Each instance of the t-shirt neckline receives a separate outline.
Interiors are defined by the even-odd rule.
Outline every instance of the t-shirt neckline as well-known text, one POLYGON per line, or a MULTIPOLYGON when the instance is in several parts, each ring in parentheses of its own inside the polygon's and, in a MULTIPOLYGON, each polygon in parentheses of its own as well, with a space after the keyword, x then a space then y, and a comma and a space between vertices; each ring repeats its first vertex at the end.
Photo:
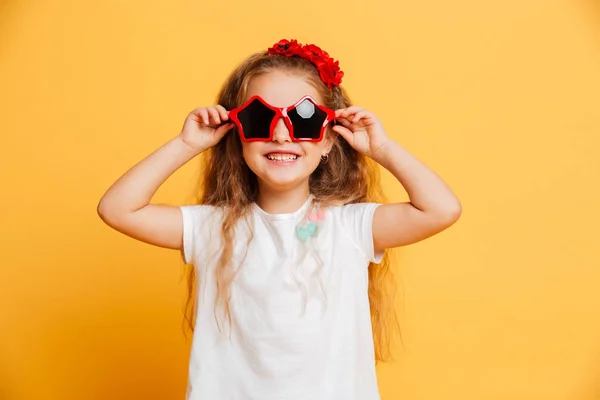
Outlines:
POLYGON ((291 213, 271 214, 265 211, 259 206, 254 201, 252 204, 253 210, 261 216, 268 219, 275 220, 294 219, 304 212, 305 212, 308 207, 312 201, 314 197, 313 195, 309 195, 308 199, 301 205, 299 209, 291 213))

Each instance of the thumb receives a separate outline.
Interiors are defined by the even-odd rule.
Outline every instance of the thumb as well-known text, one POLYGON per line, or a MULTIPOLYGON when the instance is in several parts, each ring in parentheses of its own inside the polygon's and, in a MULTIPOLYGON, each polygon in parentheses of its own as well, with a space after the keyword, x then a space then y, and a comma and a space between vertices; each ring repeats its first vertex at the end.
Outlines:
POLYGON ((332 127, 332 131, 333 130, 339 134, 350 144, 352 144, 353 140, 353 133, 347 128, 343 126, 339 125, 336 125, 332 127))
POLYGON ((215 135, 219 137, 221 137, 223 136, 235 126, 235 124, 231 122, 228 122, 218 127, 215 131, 215 135))

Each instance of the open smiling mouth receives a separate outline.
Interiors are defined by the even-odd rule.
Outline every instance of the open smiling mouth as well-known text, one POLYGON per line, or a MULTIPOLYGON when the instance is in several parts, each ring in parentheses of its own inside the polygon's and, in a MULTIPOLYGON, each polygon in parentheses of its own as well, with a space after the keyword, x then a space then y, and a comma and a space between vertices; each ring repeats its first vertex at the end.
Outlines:
POLYGON ((284 163, 289 163, 294 161, 298 159, 300 157, 296 154, 284 153, 270 153, 264 156, 270 161, 284 163))

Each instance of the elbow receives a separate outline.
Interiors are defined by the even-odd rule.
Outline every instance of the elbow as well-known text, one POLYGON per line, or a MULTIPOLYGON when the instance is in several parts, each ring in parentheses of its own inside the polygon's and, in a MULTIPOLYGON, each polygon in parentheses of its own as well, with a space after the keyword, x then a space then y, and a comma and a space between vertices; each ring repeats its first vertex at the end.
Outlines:
POLYGON ((101 220, 108 225, 112 227, 118 224, 119 217, 119 213, 117 212, 117 208, 104 198, 102 198, 99 202, 97 206, 96 211, 101 220))
POLYGON ((96 208, 96 211, 101 220, 105 222, 105 223, 109 223, 107 222, 110 218, 110 207, 107 203, 103 197, 99 202, 96 208))
POLYGON ((460 203, 456 198, 451 201, 449 201, 439 206, 433 215, 435 215, 435 219, 442 230, 447 228, 451 226, 458 221, 462 213, 462 207, 460 203))
POLYGON ((125 207, 117 200, 104 197, 97 203, 96 211, 101 220, 107 225, 112 228, 121 231, 132 224, 132 217, 135 211, 130 211, 130 209, 125 207))
POLYGON ((450 226, 457 222, 462 214, 462 206, 459 200, 455 198, 455 200, 446 205, 442 213, 442 218, 447 226, 450 226))

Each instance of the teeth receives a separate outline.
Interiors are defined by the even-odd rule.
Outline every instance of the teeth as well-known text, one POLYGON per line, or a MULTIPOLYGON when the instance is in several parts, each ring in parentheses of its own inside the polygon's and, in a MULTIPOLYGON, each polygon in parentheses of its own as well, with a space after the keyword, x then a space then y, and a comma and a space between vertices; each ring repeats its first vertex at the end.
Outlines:
POLYGON ((292 161, 297 159, 297 155, 287 154, 286 155, 280 154, 269 154, 268 153, 267 158, 274 161, 292 161))

